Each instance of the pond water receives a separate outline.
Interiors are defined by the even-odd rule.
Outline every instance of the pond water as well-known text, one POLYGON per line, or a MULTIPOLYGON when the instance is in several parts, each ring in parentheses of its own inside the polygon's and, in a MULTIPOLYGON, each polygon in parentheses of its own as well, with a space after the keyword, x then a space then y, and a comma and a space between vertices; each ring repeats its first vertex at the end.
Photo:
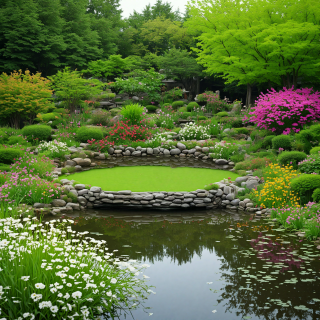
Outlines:
POLYGON ((319 284, 320 266, 320 252, 312 243, 284 231, 272 222, 265 220, 255 220, 253 216, 231 213, 224 211, 148 211, 109 210, 107 211, 91 211, 79 216, 74 215, 75 224, 74 229, 78 231, 89 231, 92 237, 106 240, 109 250, 118 249, 117 256, 129 257, 151 265, 144 273, 150 277, 148 284, 154 286, 153 292, 145 302, 136 309, 126 313, 122 311, 119 315, 119 319, 155 319, 159 320, 170 319, 180 320, 235 319, 320 319, 320 288, 319 284))

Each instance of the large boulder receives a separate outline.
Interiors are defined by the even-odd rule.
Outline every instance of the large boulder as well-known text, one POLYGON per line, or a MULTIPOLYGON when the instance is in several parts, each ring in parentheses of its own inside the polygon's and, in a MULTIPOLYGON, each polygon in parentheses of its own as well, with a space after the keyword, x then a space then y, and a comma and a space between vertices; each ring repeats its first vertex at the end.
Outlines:
POLYGON ((177 144, 177 148, 181 150, 181 151, 186 149, 186 146, 183 144, 179 142, 177 144))
POLYGON ((74 158, 73 161, 77 163, 76 164, 81 166, 82 167, 90 167, 91 163, 91 160, 88 158, 83 159, 81 158, 74 158))

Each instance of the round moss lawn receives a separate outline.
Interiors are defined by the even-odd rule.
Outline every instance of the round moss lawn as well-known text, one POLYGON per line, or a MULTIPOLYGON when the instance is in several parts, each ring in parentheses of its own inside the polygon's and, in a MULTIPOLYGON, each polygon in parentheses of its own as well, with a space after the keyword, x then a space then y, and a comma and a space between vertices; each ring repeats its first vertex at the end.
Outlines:
POLYGON ((203 189, 205 185, 220 181, 229 177, 233 180, 239 176, 235 173, 227 171, 201 168, 182 167, 174 168, 163 166, 130 166, 128 167, 118 167, 103 169, 95 169, 77 173, 67 176, 61 176, 60 179, 65 178, 74 180, 78 183, 101 187, 105 191, 112 191, 129 190, 138 192, 149 191, 194 191, 198 189, 203 189))

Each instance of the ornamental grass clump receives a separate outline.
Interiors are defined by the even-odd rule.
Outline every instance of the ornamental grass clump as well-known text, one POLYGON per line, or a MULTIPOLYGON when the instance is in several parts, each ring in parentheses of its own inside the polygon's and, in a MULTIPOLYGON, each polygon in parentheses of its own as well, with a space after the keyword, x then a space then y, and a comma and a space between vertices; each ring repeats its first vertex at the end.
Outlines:
POLYGON ((117 307, 134 307, 140 299, 146 298, 149 289, 144 280, 136 278, 149 265, 138 265, 134 260, 122 261, 114 255, 117 250, 109 253, 105 240, 96 240, 86 236, 88 232, 76 232, 71 229, 72 220, 53 220, 49 222, 41 223, 36 218, 15 219, 9 218, 0 220, 0 232, 2 236, 0 243, 0 257, 1 261, 0 278, 0 304, 1 316, 5 319, 36 319, 40 320, 49 319, 105 319, 114 318, 114 312, 117 307))
POLYGON ((257 127, 271 131, 279 134, 283 134, 287 135, 291 132, 296 133, 303 129, 304 125, 316 120, 320 119, 320 93, 309 88, 298 89, 294 90, 293 88, 289 89, 284 88, 278 92, 274 89, 269 90, 267 94, 261 94, 256 101, 256 106, 249 114, 249 119, 246 115, 243 120, 255 123, 257 127))
POLYGON ((291 189, 291 180, 298 176, 298 172, 290 166, 281 167, 280 165, 271 163, 263 172, 263 179, 265 183, 259 187, 250 194, 253 200, 259 207, 264 208, 283 208, 287 206, 294 207, 300 207, 300 198, 298 194, 291 189))
POLYGON ((180 139, 184 141, 187 140, 191 140, 195 139, 198 140, 202 140, 209 139, 210 137, 210 127, 208 126, 200 126, 193 123, 188 123, 179 131, 180 139))

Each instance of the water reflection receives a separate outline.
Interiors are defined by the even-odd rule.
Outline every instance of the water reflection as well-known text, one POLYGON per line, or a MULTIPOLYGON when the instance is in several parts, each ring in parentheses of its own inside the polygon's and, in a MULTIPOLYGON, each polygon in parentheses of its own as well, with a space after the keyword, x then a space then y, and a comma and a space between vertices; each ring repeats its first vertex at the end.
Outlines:
MULTIPOLYGON (((75 228, 79 231, 91 231, 92 235, 106 240, 110 249, 119 249, 119 255, 128 255, 132 258, 151 263, 148 273, 150 277, 150 284, 155 286, 156 295, 151 295, 146 303, 150 308, 153 319, 253 319, 320 319, 320 304, 319 273, 320 269, 319 256, 313 245, 285 233, 271 224, 261 221, 255 221, 246 216, 209 212, 156 212, 113 212, 107 211, 84 216, 75 217, 75 228)), ((149 318, 149 313, 145 313, 142 309, 132 311, 132 316, 120 316, 121 320, 126 318, 139 320, 149 318)))

